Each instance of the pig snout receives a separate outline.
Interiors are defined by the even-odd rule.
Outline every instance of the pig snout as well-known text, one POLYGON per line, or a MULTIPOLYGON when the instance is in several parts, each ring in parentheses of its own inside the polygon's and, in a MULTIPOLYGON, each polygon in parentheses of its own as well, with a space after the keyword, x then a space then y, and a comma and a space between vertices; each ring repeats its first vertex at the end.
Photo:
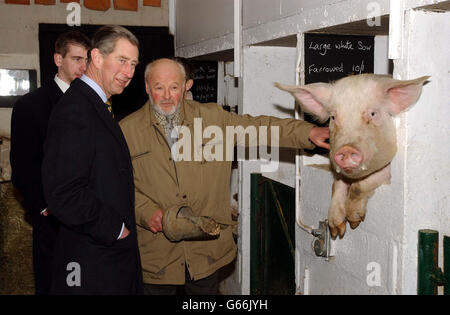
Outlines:
POLYGON ((348 145, 343 145, 334 155, 334 159, 337 165, 342 169, 346 171, 351 171, 351 170, 359 168, 363 160, 363 157, 360 151, 348 145))

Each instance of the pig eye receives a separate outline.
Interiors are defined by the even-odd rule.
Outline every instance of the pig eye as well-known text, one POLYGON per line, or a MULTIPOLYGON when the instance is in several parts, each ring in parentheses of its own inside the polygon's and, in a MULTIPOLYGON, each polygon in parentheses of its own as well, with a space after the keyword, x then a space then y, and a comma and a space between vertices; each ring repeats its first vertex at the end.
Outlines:
POLYGON ((370 117, 372 118, 376 117, 377 113, 375 111, 371 111, 370 113, 370 117))

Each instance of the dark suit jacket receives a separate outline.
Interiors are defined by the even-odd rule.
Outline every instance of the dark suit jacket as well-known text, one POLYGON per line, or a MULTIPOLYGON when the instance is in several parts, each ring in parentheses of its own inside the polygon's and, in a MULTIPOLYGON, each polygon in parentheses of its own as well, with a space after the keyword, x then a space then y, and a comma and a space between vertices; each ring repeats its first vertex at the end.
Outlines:
POLYGON ((59 294, 142 294, 142 279, 136 232, 134 208, 134 187, 131 161, 127 145, 120 128, 97 93, 80 79, 75 79, 68 90, 54 108, 50 117, 46 141, 44 145, 44 160, 42 170, 45 196, 53 215, 57 217, 62 224, 60 228, 55 251, 54 272, 52 292, 59 294), (130 230, 130 235, 122 240, 117 240, 123 224, 130 230))
POLYGON ((15 104, 13 108, 11 122, 11 142, 10 161, 12 169, 12 182, 19 191, 23 198, 23 205, 33 215, 38 214, 47 207, 42 188, 41 168, 43 157, 43 146, 47 130, 47 124, 52 109, 57 102, 62 97, 63 93, 54 80, 53 80, 37 90, 27 94, 20 98, 15 104))

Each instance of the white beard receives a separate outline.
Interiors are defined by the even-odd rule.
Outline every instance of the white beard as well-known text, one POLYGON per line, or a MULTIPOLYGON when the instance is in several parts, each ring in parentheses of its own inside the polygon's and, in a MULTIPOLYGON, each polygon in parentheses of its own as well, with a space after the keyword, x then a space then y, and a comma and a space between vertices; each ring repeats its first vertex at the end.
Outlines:
POLYGON ((181 105, 181 101, 168 112, 165 112, 160 106, 155 104, 151 96, 149 94, 149 100, 152 107, 152 108, 160 114, 166 116, 166 117, 169 116, 173 115, 178 109, 181 105))

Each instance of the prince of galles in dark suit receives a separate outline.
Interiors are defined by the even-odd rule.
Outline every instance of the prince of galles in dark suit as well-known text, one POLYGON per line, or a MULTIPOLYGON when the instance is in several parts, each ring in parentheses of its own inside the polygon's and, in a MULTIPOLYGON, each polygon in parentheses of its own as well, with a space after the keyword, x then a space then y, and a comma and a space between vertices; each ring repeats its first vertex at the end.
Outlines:
POLYGON ((11 122, 11 142, 10 161, 12 169, 12 182, 22 197, 24 207, 31 216, 33 229, 33 260, 35 287, 35 293, 39 295, 49 294, 51 280, 53 251, 58 229, 58 222, 50 213, 43 191, 41 173, 41 169, 43 157, 43 146, 46 135, 49 117, 53 108, 69 87, 70 82, 77 77, 81 76, 86 70, 87 51, 90 45, 88 38, 83 34, 77 31, 72 31, 60 35, 56 41, 54 59, 58 71, 53 80, 34 91, 23 96, 14 104, 11 122))
POLYGON ((86 75, 73 81, 70 88, 55 107, 50 117, 46 142, 44 148, 44 161, 42 171, 45 195, 53 214, 61 223, 55 250, 54 271, 52 285, 52 293, 59 294, 142 294, 142 277, 138 247, 134 209, 134 189, 132 167, 129 151, 121 130, 105 103, 113 94, 120 94, 133 78, 135 66, 138 62, 138 40, 127 30, 118 26, 105 26, 98 30, 93 38, 86 75))

